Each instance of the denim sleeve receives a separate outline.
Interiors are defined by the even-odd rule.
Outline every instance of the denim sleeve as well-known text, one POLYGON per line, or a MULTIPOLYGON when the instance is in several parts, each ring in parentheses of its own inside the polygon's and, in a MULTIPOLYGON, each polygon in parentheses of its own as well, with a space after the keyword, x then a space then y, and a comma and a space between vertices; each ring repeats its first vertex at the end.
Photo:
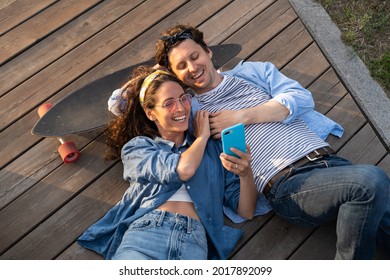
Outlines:
POLYGON ((181 182, 178 174, 176 170, 180 154, 175 153, 172 151, 170 146, 165 143, 158 143, 151 139, 146 137, 135 137, 124 146, 122 150, 122 160, 124 167, 124 178, 129 181, 134 180, 141 183, 146 182, 165 184, 172 183, 179 183, 181 182))
POLYGON ((240 194, 240 181, 239 176, 225 169, 225 186, 224 203, 224 207, 226 207, 233 211, 235 214, 237 211, 240 194))

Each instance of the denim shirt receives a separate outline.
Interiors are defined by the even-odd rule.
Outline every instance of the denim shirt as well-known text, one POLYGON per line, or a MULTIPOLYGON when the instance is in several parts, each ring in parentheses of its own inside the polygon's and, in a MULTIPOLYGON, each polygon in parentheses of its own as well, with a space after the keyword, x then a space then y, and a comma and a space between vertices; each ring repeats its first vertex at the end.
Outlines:
POLYGON ((193 142, 194 138, 187 135, 186 139, 181 147, 176 148, 174 143, 158 137, 152 139, 145 137, 137 137, 129 141, 122 149, 122 159, 124 166, 124 179, 130 182, 130 186, 121 199, 103 218, 93 225, 79 237, 78 242, 84 247, 92 250, 102 255, 106 259, 111 259, 116 251, 127 228, 133 221, 159 206, 169 199, 184 183, 193 202, 198 215, 208 235, 209 259, 226 259, 231 251, 235 246, 242 234, 241 230, 230 227, 224 225, 223 207, 229 208, 232 212, 236 212, 240 193, 239 177, 223 168, 219 156, 222 150, 220 142, 210 139, 206 147, 203 158, 198 169, 192 178, 185 182, 181 181, 176 169, 180 156, 193 142))

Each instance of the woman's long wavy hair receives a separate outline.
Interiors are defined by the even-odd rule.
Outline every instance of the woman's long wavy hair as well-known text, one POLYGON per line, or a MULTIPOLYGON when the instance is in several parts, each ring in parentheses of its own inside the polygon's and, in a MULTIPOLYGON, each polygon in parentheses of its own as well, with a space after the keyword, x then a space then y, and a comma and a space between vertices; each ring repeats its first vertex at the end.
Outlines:
POLYGON ((174 75, 162 74, 158 75, 150 84, 145 92, 144 103, 142 107, 139 99, 139 95, 142 84, 146 77, 155 71, 153 68, 145 66, 140 66, 133 71, 125 87, 122 92, 122 102, 119 103, 126 105, 119 109, 122 111, 120 116, 116 117, 108 124, 107 135, 108 136, 106 144, 107 148, 105 154, 105 158, 110 160, 120 158, 122 148, 128 141, 137 136, 144 136, 152 138, 160 135, 157 127, 155 123, 147 118, 144 108, 148 108, 153 109, 155 106, 155 94, 158 88, 165 82, 169 81, 176 82, 181 85, 184 90, 184 86, 174 75))

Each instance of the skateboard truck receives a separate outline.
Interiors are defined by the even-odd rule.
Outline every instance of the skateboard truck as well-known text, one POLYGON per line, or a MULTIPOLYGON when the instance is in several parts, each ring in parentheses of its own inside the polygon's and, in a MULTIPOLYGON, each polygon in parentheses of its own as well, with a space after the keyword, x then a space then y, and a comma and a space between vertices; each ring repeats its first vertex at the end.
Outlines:
MULTIPOLYGON (((76 147, 74 142, 70 141, 64 141, 61 137, 57 137, 61 144, 58 149, 58 151, 64 163, 72 163, 78 160, 80 156, 80 153, 76 147)), ((50 103, 46 103, 41 105, 38 109, 38 114, 40 118, 50 110, 54 105, 50 103)))

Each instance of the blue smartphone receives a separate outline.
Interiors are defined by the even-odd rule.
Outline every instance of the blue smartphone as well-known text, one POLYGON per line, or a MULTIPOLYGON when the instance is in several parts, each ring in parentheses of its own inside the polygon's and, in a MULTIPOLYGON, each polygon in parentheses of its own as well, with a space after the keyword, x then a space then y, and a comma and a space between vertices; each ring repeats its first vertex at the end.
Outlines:
POLYGON ((232 152, 230 149, 232 147, 236 148, 244 152, 246 152, 246 145, 245 136, 244 125, 241 123, 235 125, 225 129, 221 132, 223 151, 226 154, 238 157, 238 155, 232 152))

